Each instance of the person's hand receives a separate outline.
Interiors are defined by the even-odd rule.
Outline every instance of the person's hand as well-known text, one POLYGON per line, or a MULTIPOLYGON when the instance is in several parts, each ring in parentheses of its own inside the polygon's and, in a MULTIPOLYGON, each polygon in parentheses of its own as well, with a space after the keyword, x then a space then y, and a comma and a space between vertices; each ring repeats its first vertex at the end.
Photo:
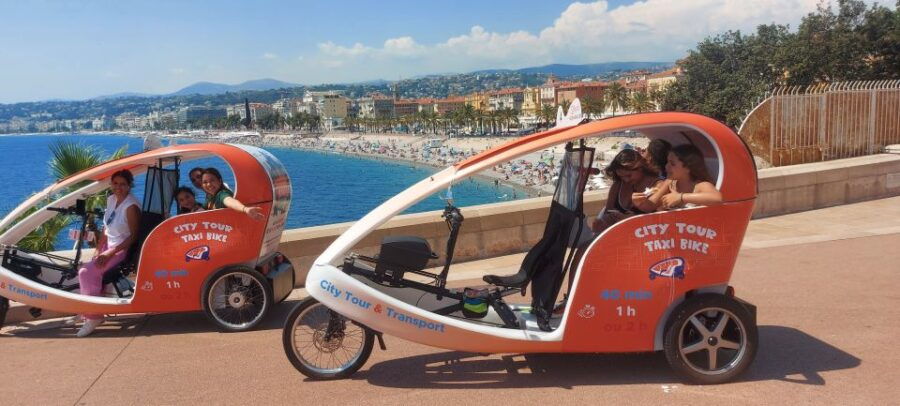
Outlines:
POLYGON ((255 220, 262 220, 264 217, 263 213, 261 208, 256 206, 249 206, 244 208, 244 212, 251 218, 255 220))
POLYGON ((682 203, 682 194, 677 191, 677 181, 673 181, 669 183, 669 193, 663 196, 661 202, 664 208, 672 208, 677 206, 682 203))
POLYGON ((102 267, 107 263, 109 259, 112 255, 106 252, 102 252, 94 257, 94 261, 97 266, 102 267))

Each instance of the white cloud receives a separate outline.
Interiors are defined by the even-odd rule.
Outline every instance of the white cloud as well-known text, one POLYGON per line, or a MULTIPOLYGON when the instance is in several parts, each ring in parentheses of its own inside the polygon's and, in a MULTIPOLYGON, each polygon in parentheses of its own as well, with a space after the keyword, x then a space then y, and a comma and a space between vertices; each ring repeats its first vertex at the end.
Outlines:
POLYGON ((262 58, 271 60, 273 59, 277 59, 279 56, 277 54, 269 52, 267 52, 262 55, 262 58))
POLYGON ((177 67, 173 68, 170 68, 169 71, 172 74, 177 75, 181 75, 185 73, 187 71, 183 68, 177 67))
POLYGON ((451 71, 461 72, 486 68, 511 68, 553 63, 586 63, 610 61, 673 61, 682 57, 702 39, 731 30, 740 30, 746 33, 754 32, 758 24, 789 24, 795 29, 803 16, 815 10, 818 0, 646 0, 610 9, 606 1, 571 4, 548 26, 536 33, 524 31, 492 32, 476 25, 467 32, 434 44, 419 44, 411 35, 388 39, 377 47, 358 42, 347 46, 328 41, 318 44, 319 54, 307 59, 324 68, 320 73, 324 79, 338 80, 334 74, 347 74, 339 80, 350 80, 451 71), (328 69, 342 68, 339 73, 328 69))

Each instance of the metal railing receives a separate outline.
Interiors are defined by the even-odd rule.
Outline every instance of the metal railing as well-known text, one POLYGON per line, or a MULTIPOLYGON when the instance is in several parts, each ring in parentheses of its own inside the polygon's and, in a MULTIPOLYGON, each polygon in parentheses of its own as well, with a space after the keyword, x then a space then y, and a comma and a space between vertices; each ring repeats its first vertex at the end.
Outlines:
POLYGON ((762 157, 774 166, 789 165, 881 153, 888 144, 900 144, 900 80, 841 82, 808 86, 794 86, 775 89, 747 115, 738 132, 748 143, 755 154, 762 157))

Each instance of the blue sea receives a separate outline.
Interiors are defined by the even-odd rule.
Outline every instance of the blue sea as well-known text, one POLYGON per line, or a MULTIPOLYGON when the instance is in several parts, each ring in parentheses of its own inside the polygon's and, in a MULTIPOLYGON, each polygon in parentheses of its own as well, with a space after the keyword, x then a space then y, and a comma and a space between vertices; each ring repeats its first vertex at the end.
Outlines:
MULTIPOLYGON (((355 221, 390 197, 440 169, 381 159, 351 157, 334 154, 282 148, 266 148, 284 164, 291 178, 293 191, 293 199, 286 227, 295 228, 351 221, 355 221)), ((126 145, 129 154, 139 152, 142 146, 142 139, 121 135, 16 135, 0 136, 0 219, 29 196, 43 189, 55 180, 49 170, 48 163, 51 157, 49 146, 59 140, 75 141, 96 147, 107 155, 126 145)), ((453 196, 457 207, 511 200, 527 197, 526 192, 484 180, 468 179, 453 187, 453 196)), ((220 158, 184 162, 181 169, 182 184, 188 185, 187 172, 192 166, 215 167, 221 169, 227 183, 233 184, 233 176, 220 158)), ((434 195, 406 210, 410 213, 442 209, 445 204, 439 195, 434 195)), ((139 177, 136 181, 134 192, 140 200, 143 193, 143 182, 139 177)))

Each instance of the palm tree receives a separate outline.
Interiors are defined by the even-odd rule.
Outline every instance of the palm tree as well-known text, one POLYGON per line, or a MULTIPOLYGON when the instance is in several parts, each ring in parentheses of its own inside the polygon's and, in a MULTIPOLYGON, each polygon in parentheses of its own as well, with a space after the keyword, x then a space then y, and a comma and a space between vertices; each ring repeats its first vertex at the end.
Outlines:
POLYGON ((630 107, 633 112, 639 113, 651 111, 656 110, 656 106, 651 99, 649 93, 642 91, 635 91, 631 96, 629 103, 630 107))
POLYGON ((550 122, 554 120, 556 116, 556 113, 551 105, 545 103, 541 108, 539 114, 540 118, 548 129, 550 125, 550 122))
MULTIPOLYGON (((57 181, 110 160, 121 158, 127 152, 127 146, 122 147, 106 158, 102 157, 101 151, 95 147, 70 141, 59 140, 49 146, 52 156, 49 164, 51 173, 57 181)), ((39 252, 54 251, 59 233, 68 226, 72 220, 70 216, 57 215, 44 223, 21 240, 18 245, 24 249, 39 252)), ((86 207, 90 211, 103 205, 105 193, 101 192, 87 198, 86 207)), ((66 194, 86 185, 88 180, 74 185, 60 194, 66 194)), ((23 219, 37 209, 36 208, 23 215, 20 219, 23 219)))
POLYGON ((478 119, 479 115, 478 111, 470 104, 466 104, 459 110, 459 114, 465 126, 473 126, 478 119))
POLYGON ((602 97, 598 97, 586 96, 582 101, 582 107, 584 112, 589 119, 593 116, 601 117, 606 108, 606 101, 602 97))
POLYGON ((498 112, 501 120, 506 127, 506 131, 509 131, 511 123, 515 122, 517 125, 519 122, 518 112, 512 108, 505 108, 498 112))
POLYGON ((608 106, 612 108, 613 116, 615 115, 617 109, 620 109, 624 110, 628 104, 628 93, 624 86, 620 83, 614 81, 606 90, 606 101, 608 106))

